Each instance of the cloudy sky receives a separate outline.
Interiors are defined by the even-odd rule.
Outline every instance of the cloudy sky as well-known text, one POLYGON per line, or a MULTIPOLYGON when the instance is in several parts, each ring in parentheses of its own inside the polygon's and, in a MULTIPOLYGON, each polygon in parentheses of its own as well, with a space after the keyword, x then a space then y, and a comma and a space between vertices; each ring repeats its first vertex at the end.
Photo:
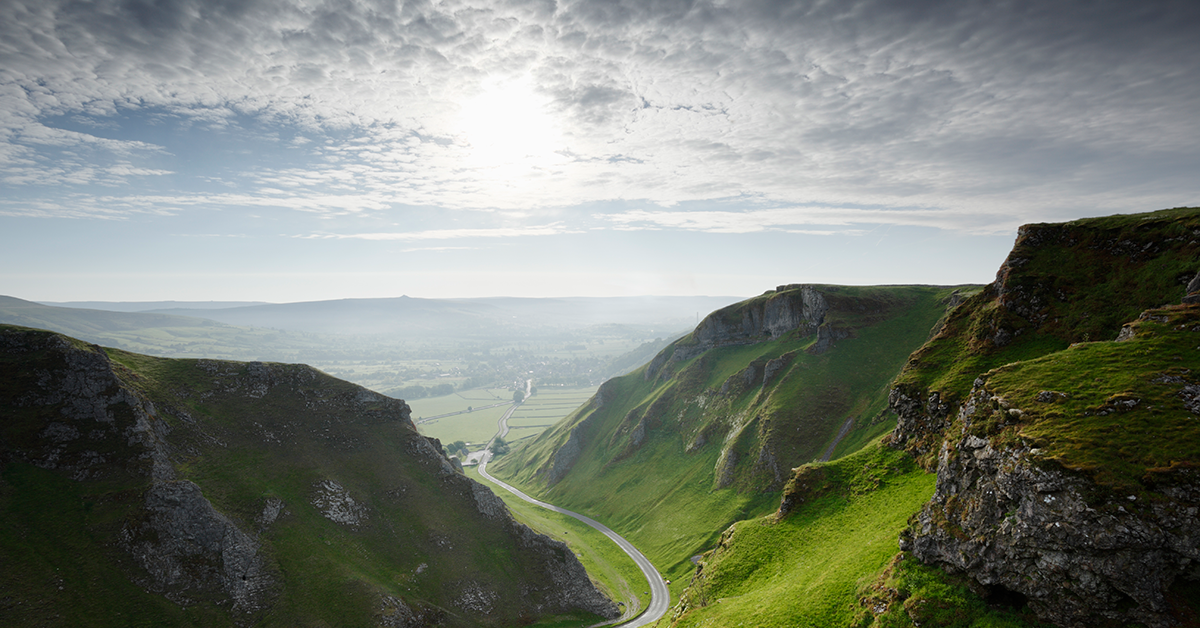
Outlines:
POLYGON ((569 0, 0 0, 0 293, 35 300, 305 300, 382 296, 754 295, 781 283, 962 283, 990 281, 1021 224, 1200 204, 1200 3, 1143 1, 569 0))

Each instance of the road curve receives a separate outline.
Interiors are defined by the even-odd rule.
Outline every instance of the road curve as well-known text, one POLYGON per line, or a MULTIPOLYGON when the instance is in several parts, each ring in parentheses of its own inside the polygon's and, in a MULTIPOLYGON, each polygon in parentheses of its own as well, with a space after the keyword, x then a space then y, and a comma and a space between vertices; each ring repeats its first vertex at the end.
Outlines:
POLYGON ((574 518, 598 530, 618 545, 639 566, 649 585, 652 599, 645 612, 630 622, 620 624, 618 628, 635 628, 652 624, 664 616, 669 608, 670 596, 665 581, 650 561, 635 547, 622 537, 606 526, 584 515, 532 498, 514 487, 490 475, 486 470, 486 466, 491 457, 490 450, 481 459, 477 469, 485 479, 510 492, 523 500, 542 507, 574 518))

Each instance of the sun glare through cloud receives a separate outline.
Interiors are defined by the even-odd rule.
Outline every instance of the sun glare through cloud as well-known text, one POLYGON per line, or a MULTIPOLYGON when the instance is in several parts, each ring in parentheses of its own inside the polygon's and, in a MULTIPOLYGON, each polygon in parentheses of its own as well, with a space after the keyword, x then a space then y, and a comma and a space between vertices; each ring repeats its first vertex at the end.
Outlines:
POLYGON ((469 146, 467 166, 487 172, 490 177, 513 178, 534 169, 548 169, 564 161, 561 151, 562 136, 550 111, 551 99, 536 92, 532 81, 527 77, 512 79, 491 79, 484 83, 480 92, 463 103, 459 119, 462 135, 469 146))

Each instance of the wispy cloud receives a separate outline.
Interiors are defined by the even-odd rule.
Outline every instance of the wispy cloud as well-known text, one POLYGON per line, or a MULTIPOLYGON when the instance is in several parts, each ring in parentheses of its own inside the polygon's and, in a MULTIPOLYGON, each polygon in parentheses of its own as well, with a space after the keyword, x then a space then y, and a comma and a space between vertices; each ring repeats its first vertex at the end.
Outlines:
POLYGON ((616 229, 629 231, 667 229, 675 229, 700 232, 741 234, 773 231, 813 235, 860 235, 868 230, 859 228, 851 229, 845 228, 861 225, 896 225, 930 227, 947 230, 987 233, 1001 233, 1014 226, 1010 217, 972 212, 931 209, 868 209, 849 207, 804 206, 775 208, 741 211, 700 211, 690 210, 668 211, 634 210, 606 215, 616 229), (802 226, 819 226, 827 229, 801 229, 802 226))
POLYGON ((296 236, 305 239, 353 239, 377 241, 412 241, 484 238, 512 238, 559 235, 571 233, 580 233, 580 230, 568 228, 560 224, 520 227, 472 228, 432 230, 407 232, 381 232, 346 234, 312 234, 296 236))

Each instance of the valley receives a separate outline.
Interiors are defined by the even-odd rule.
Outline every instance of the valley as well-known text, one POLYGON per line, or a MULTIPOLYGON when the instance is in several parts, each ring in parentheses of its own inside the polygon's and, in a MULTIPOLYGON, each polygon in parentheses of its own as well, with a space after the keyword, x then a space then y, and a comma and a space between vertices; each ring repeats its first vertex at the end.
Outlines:
MULTIPOLYGON (((4 432, 0 553, 36 577, 4 579, 5 613, 26 625, 70 625, 82 616, 34 600, 60 586, 72 600, 126 592, 104 612, 183 625, 287 625, 347 618, 354 625, 587 625, 648 609, 635 626, 1144 626, 1194 626, 1199 616, 1200 440, 1200 209, 1182 209, 1025 226, 992 284, 959 286, 788 284, 712 309, 686 334, 600 325, 541 340, 531 326, 504 327, 519 340, 435 339, 377 344, 375 351, 406 349, 408 358, 326 362, 322 369, 269 362, 153 357, 6 322, 2 344, 4 432), (234 545, 199 548, 173 542, 183 526, 221 526, 234 545), (627 539, 648 559, 650 581, 603 536, 578 523, 593 521, 627 539), (67 560, 56 535, 87 557, 80 578, 57 576, 67 560), (498 497, 473 477, 513 488, 498 497), (337 379, 334 374, 375 382, 375 390, 337 379), (501 416, 511 431, 494 441, 501 416), (188 504, 186 517, 164 504, 188 504), (405 402, 387 391, 417 393, 405 402)), ((166 313, 87 313, 6 298, 0 320, 50 323, 90 334, 152 339, 151 330, 219 328, 229 338, 268 338, 259 327, 220 327, 264 320, 264 309, 188 326, 166 313)), ((282 352, 304 350, 298 339, 333 347, 329 328, 275 329, 282 352)), ((348 356, 367 337, 350 336, 337 347, 348 356)), ((387 333, 388 317, 375 316, 370 332, 387 333)))

